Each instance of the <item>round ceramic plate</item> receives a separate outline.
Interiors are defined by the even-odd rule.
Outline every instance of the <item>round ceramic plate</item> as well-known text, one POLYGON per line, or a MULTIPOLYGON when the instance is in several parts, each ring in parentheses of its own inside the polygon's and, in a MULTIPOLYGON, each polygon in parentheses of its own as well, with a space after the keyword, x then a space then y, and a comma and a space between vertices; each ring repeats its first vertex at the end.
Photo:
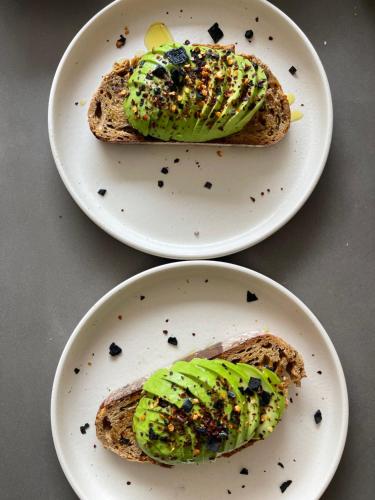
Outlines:
POLYGON ((216 500, 227 497, 230 489, 233 499, 256 498, 273 500, 281 494, 279 485, 288 480, 293 481, 284 494, 289 499, 317 499, 324 491, 337 468, 346 438, 348 418, 348 401, 344 375, 336 352, 326 332, 307 307, 285 288, 262 275, 244 268, 225 263, 199 261, 170 264, 146 271, 122 283, 107 294, 86 314, 69 339, 58 366, 52 393, 51 416, 54 442, 61 465, 70 483, 80 498, 160 500, 193 499, 216 500), (222 458, 213 463, 196 466, 181 465, 170 469, 124 461, 100 445, 95 436, 95 415, 102 400, 113 390, 193 352, 215 343, 250 331, 275 333, 293 345, 303 355, 308 376, 299 388, 291 388, 291 401, 283 420, 271 437, 228 458, 222 458), (113 341, 124 350, 118 357, 109 357, 108 348, 113 341), (313 416, 319 408, 324 418, 318 426, 313 416), (247 303, 247 291, 254 293, 259 300, 247 303), (178 347, 167 343, 168 335, 177 337, 178 347), (238 474, 242 466, 249 469, 249 476, 238 474), (80 433, 80 427, 88 423, 86 434, 80 433))
POLYGON ((154 2, 142 0, 125 0, 112 3, 86 24, 70 44, 60 63, 52 86, 49 105, 49 135, 55 161, 64 183, 77 203, 94 222, 117 239, 131 246, 156 255, 178 259, 210 258, 232 253, 253 245, 267 237, 288 221, 304 203, 314 188, 323 170, 331 141, 332 127, 332 105, 329 87, 323 67, 309 40, 287 16, 268 2, 261 0, 233 0, 228 9, 228 0, 192 0, 187 3, 169 0, 154 2), (200 146, 162 144, 156 145, 112 145, 99 142, 90 132, 87 121, 88 104, 103 75, 109 71, 116 60, 131 57, 145 49, 143 39, 148 26, 157 21, 166 22, 176 41, 211 42, 207 29, 216 21, 224 31, 223 44, 236 43, 237 52, 254 53, 270 66, 281 82, 285 92, 295 94, 296 100, 291 109, 303 112, 303 118, 293 123, 285 139, 275 146, 264 148, 200 146), (126 27, 129 31, 125 47, 118 49, 114 44, 126 27), (254 37, 250 43, 243 37, 246 29, 253 29, 254 37), (293 65, 298 69, 293 77, 288 69, 293 65), (168 175, 161 174, 162 167, 169 167, 168 175), (99 189, 107 190, 104 197, 98 194, 99 189), (157 184, 161 179, 165 183, 161 189, 157 184), (207 181, 212 184, 211 189, 204 188, 207 181))

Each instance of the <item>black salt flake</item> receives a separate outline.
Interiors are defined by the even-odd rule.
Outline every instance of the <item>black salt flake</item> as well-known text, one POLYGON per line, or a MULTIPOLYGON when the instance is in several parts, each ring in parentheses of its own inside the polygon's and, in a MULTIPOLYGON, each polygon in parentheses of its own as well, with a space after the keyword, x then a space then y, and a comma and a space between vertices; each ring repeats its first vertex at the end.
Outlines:
POLYGON ((217 43, 224 35, 223 31, 222 31, 217 22, 216 22, 208 29, 208 33, 209 33, 214 43, 217 43))
POLYGON ((314 419, 316 424, 320 424, 322 421, 322 415, 321 410, 317 410, 314 415, 314 419))
POLYGON ((165 55, 173 65, 181 65, 187 63, 189 59, 185 49, 184 47, 178 47, 178 48, 167 51, 165 55))
POLYGON ((280 489, 283 494, 287 488, 292 484, 292 480, 288 480, 284 482, 280 485, 280 489))
POLYGON ((86 434, 87 429, 89 428, 89 424, 87 423, 83 424, 85 425, 80 426, 80 430, 81 434, 84 434, 82 435, 86 434))
POLYGON ((96 192, 101 196, 105 196, 105 195, 107 191, 106 189, 100 189, 96 192))
POLYGON ((113 357, 118 355, 121 354, 122 350, 122 348, 118 346, 118 345, 113 342, 112 342, 109 347, 109 354, 113 357))
POLYGON ((249 473, 248 469, 246 467, 242 467, 244 468, 241 468, 240 473, 242 475, 248 475, 249 473))
POLYGON ((253 38, 254 34, 253 30, 250 29, 245 32, 245 37, 247 40, 251 40, 253 38))
POLYGON ((158 180, 158 187, 161 188, 164 186, 164 181, 160 180, 158 180))
POLYGON ((208 181, 204 184, 204 187, 207 189, 211 189, 212 187, 212 183, 208 181))
POLYGON ((80 370, 79 368, 74 368, 74 373, 77 374, 81 371, 80 370))
POLYGON ((293 75, 295 75, 297 71, 297 67, 296 69, 293 65, 289 68, 289 72, 293 75))
POLYGON ((176 346, 178 345, 178 341, 176 337, 171 337, 173 336, 169 337, 167 341, 168 341, 169 344, 176 346))
POLYGON ((246 298, 247 302, 253 302, 258 300, 258 298, 255 294, 248 290, 247 293, 246 298))
POLYGON ((188 398, 184 400, 182 407, 183 410, 188 413, 192 410, 193 406, 193 405, 192 401, 188 398))

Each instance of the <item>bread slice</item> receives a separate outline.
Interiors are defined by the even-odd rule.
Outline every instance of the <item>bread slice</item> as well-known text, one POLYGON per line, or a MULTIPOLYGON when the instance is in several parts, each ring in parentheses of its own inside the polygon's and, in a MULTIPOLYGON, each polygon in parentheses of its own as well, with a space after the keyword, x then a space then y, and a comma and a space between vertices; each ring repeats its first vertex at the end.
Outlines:
MULTIPOLYGON (((180 144, 187 144, 172 141, 164 142, 154 138, 143 136, 130 125, 126 120, 123 109, 124 94, 123 90, 130 75, 129 68, 135 65, 140 57, 134 57, 133 59, 115 63, 111 72, 104 76, 89 105, 88 118, 90 128, 95 137, 105 142, 127 144, 145 143, 180 144)), ((268 79, 268 88, 265 99, 265 105, 241 131, 226 137, 200 144, 229 145, 266 146, 274 144, 281 140, 288 131, 290 124, 290 109, 287 97, 284 93, 279 82, 268 66, 254 56, 241 54, 246 58, 262 67, 268 79)), ((235 50, 235 46, 208 45, 206 47, 235 50)))
MULTIPOLYGON (((283 380, 282 389, 286 397, 288 393, 288 386, 292 383, 299 386, 302 378, 306 376, 302 357, 296 350, 280 338, 270 334, 248 334, 234 340, 216 344, 208 348, 190 355, 183 359, 188 360, 198 357, 210 359, 217 358, 225 359, 229 361, 246 363, 261 367, 268 366, 283 380)), ((123 458, 132 461, 143 463, 157 463, 147 455, 138 447, 132 427, 134 412, 142 394, 142 386, 146 377, 113 392, 101 404, 96 417, 96 433, 99 440, 104 446, 123 458)), ((242 447, 224 455, 228 456, 256 442, 251 440, 242 447)))

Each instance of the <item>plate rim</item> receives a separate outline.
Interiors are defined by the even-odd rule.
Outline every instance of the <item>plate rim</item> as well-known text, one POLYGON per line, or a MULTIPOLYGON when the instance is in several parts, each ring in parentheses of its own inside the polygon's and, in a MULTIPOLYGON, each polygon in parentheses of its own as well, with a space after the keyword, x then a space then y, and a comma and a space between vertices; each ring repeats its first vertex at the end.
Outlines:
POLYGON ((51 395, 50 414, 53 442, 60 465, 68 482, 77 495, 82 499, 88 498, 82 493, 80 486, 76 481, 64 456, 57 429, 57 416, 58 388, 63 370, 71 347, 83 327, 107 301, 112 299, 120 291, 130 286, 137 281, 155 274, 163 273, 169 269, 209 267, 229 270, 233 272, 238 272, 249 277, 258 279, 282 293, 307 315, 317 329, 332 357, 339 382, 339 389, 342 396, 342 404, 343 408, 341 430, 338 440, 338 445, 336 454, 318 492, 318 499, 322 496, 330 483, 340 463, 347 437, 349 416, 349 403, 347 387, 344 372, 339 357, 332 341, 320 321, 301 299, 284 286, 263 274, 248 268, 234 264, 220 261, 195 260, 168 263, 145 270, 123 281, 104 294, 84 315, 72 332, 61 354, 54 377, 51 395))
POLYGON ((205 246, 189 245, 180 246, 177 242, 170 246, 164 242, 148 238, 146 234, 139 237, 132 231, 126 231, 122 233, 108 226, 103 218, 95 213, 81 198, 73 183, 65 172, 63 163, 59 158, 57 146, 55 142, 53 125, 56 91, 65 63, 74 47, 83 34, 99 17, 119 3, 126 3, 127 0, 115 0, 106 6, 89 19, 71 40, 58 64, 52 83, 48 103, 48 135, 53 158, 62 181, 72 198, 89 219, 108 234, 120 242, 138 250, 162 258, 194 260, 217 258, 236 253, 256 245, 276 232, 289 222, 304 205, 314 190, 322 174, 326 164, 332 140, 333 126, 333 108, 331 91, 327 75, 318 54, 309 39, 296 23, 279 8, 265 0, 256 0, 284 19, 302 38, 316 65, 321 79, 327 104, 326 110, 327 116, 327 132, 321 154, 321 159, 309 185, 302 197, 298 201, 276 224, 264 231, 256 237, 251 237, 248 231, 242 235, 222 241, 219 239, 205 246))

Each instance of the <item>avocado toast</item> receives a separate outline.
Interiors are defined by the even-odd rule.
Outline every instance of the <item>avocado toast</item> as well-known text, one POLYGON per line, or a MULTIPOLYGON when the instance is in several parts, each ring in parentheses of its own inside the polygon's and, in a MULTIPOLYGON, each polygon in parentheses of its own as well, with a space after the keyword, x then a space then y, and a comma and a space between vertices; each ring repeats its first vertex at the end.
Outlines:
POLYGON ((302 357, 296 350, 280 338, 270 334, 249 334, 232 341, 216 344, 175 363, 170 367, 160 369, 148 378, 141 379, 114 392, 101 404, 96 417, 96 435, 104 446, 125 459, 143 463, 154 463, 168 466, 183 463, 199 463, 222 456, 228 456, 270 435, 280 420, 287 404, 288 386, 292 383, 299 386, 302 378, 306 376, 302 357))
POLYGON ((105 142, 126 144, 135 143, 201 143, 264 146, 274 144, 284 137, 290 127, 290 110, 288 101, 278 81, 267 65, 254 56, 235 54, 235 46, 205 45, 186 45, 171 43, 159 47, 141 57, 137 57, 115 64, 112 71, 104 77, 90 104, 88 114, 90 129, 97 138, 105 142))

